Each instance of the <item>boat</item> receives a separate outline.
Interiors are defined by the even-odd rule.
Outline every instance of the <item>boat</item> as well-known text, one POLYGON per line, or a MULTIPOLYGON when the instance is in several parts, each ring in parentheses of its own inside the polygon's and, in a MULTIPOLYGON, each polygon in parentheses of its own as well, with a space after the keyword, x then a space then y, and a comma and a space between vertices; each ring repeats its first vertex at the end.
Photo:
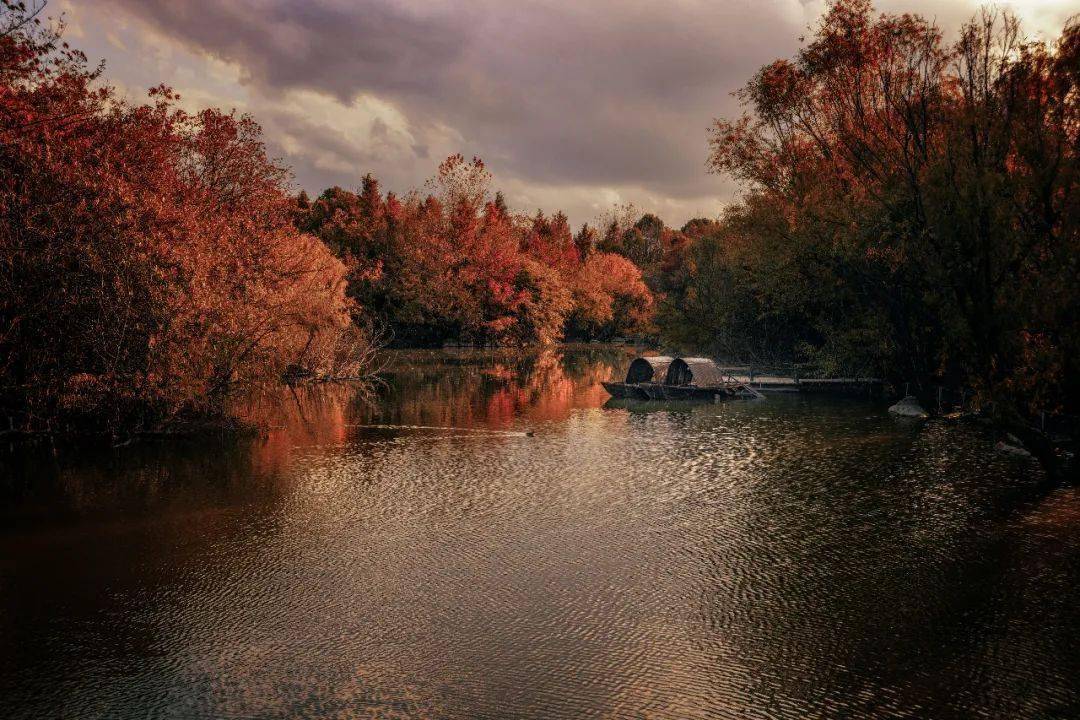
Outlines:
POLYGON ((635 383, 607 381, 602 381, 602 384, 605 389, 613 398, 624 399, 647 399, 647 395, 645 395, 635 383))
POLYGON ((651 384, 661 383, 665 380, 670 367, 676 359, 666 356, 656 356, 652 357, 639 357, 632 361, 627 371, 625 382, 629 384, 651 384))
POLYGON ((657 385, 666 377, 666 373, 674 358, 664 356, 636 357, 630 364, 624 381, 603 381, 602 385, 612 397, 622 399, 650 399, 649 387, 657 385))
POLYGON ((631 364, 624 382, 604 382, 603 386, 616 399, 643 399, 660 401, 689 400, 713 401, 734 397, 764 398, 766 392, 827 392, 880 390, 882 381, 875 378, 800 378, 797 373, 790 376, 779 374, 755 374, 749 366, 721 366, 711 359, 700 357, 676 358, 662 356, 636 358, 631 364))
POLYGON ((731 386, 726 384, 714 386, 701 387, 694 385, 673 386, 669 385, 662 386, 661 392, 664 399, 671 400, 693 400, 714 401, 718 399, 724 399, 735 396, 735 389, 731 386))
POLYGON ((669 366, 662 383, 655 392, 666 400, 714 400, 735 395, 733 384, 724 372, 709 358, 676 358, 669 366))
POLYGON ((678 359, 664 356, 635 358, 629 368, 624 382, 605 381, 601 384, 613 398, 665 401, 672 400, 702 400, 707 401, 736 396, 738 384, 731 382, 712 360, 701 358, 678 359))

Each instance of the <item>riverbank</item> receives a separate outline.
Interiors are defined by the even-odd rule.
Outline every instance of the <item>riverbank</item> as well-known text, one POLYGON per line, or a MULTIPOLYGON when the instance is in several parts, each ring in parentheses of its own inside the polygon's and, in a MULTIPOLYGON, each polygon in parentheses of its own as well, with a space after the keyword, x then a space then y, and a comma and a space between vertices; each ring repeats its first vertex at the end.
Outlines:
MULTIPOLYGON (((622 376, 633 357, 654 352, 650 347, 630 344, 568 343, 524 350, 504 347, 476 347, 385 349, 372 362, 380 373, 360 383, 323 383, 300 381, 233 398, 226 411, 186 421, 166 430, 131 431, 126 433, 80 432, 0 433, 0 443, 7 441, 10 450, 16 445, 64 446, 71 449, 99 447, 125 447, 142 442, 259 437, 291 423, 305 422, 292 411, 315 397, 351 397, 350 405, 367 405, 375 418, 382 418, 377 409, 392 404, 402 390, 395 385, 412 377, 440 376, 455 367, 467 374, 475 371, 481 386, 540 382, 540 387, 531 392, 543 392, 553 374, 572 372, 583 366, 608 366, 611 370, 595 376, 590 400, 601 404, 608 396, 599 386, 600 381, 622 376)), ((971 426, 985 441, 989 453, 1014 430, 985 413, 932 413, 929 422, 971 426)), ((1061 444, 1051 446, 1052 457, 1047 461, 1046 448, 1025 437, 1016 439, 1024 448, 1043 447, 1030 452, 1046 467, 1045 488, 1077 483, 1075 462, 1070 456, 1062 457, 1061 444)), ((387 422, 432 424, 436 415, 420 413, 429 420, 396 419, 387 422)), ((875 401, 876 412, 884 413, 888 400, 875 401)), ((512 407, 523 408, 523 398, 516 398, 512 407)), ((439 407, 437 398, 420 401, 439 407)))

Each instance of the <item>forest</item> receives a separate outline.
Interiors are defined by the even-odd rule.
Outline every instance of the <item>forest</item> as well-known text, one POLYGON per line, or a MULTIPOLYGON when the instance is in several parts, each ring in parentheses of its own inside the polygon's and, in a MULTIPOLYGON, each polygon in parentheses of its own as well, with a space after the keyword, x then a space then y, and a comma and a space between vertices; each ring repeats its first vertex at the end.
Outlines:
POLYGON ((813 364, 820 372, 965 388, 979 404, 1016 417, 1078 413, 1080 278, 1076 157, 1080 141, 1080 23, 1069 22, 1054 42, 1031 41, 1008 12, 982 10, 951 41, 921 16, 878 14, 866 0, 835 0, 794 57, 766 64, 737 92, 745 113, 717 121, 702 142, 707 171, 736 179, 742 192, 714 218, 697 218, 674 230, 657 217, 622 204, 574 231, 565 214, 511 210, 481 158, 447 157, 424 187, 396 194, 359 169, 356 189, 332 187, 313 197, 292 187, 288 168, 269 158, 255 118, 214 109, 185 113, 169 86, 154 87, 144 104, 123 99, 36 5, 0 0, 0 407, 9 431, 157 431, 221 417, 229 395, 289 378, 349 378, 363 375, 375 346, 513 345, 631 338, 740 362, 813 364))
POLYGON ((734 176, 745 190, 742 200, 724 211, 717 233, 689 248, 685 275, 673 279, 662 302, 661 323, 672 339, 731 355, 773 354, 811 360, 831 372, 867 373, 924 386, 936 384, 969 389, 977 407, 988 408, 1001 419, 1064 413, 1075 417, 1080 396, 1080 250, 1077 155, 1080 144, 1080 24, 1071 20, 1053 44, 1026 40, 1018 21, 1005 11, 981 10, 949 44, 933 24, 914 15, 877 15, 865 0, 843 0, 833 3, 798 55, 766 65, 738 92, 747 112, 738 118, 717 120, 710 133, 709 170, 734 176))
POLYGON ((645 279, 657 271, 662 248, 671 246, 675 236, 650 214, 633 224, 632 214, 612 212, 603 237, 586 223, 573 235, 565 213, 525 215, 509 210, 501 192, 491 193, 491 175, 480 158, 448 157, 426 185, 427 194, 415 190, 400 198, 390 191, 384 195, 376 178, 366 174, 357 193, 336 187, 325 190, 314 202, 303 192, 296 199, 295 220, 298 228, 319 238, 348 268, 348 295, 362 310, 359 321, 369 334, 403 346, 440 346, 448 342, 484 346, 521 346, 550 344, 564 339, 607 340, 621 336, 645 336, 651 333, 654 299, 645 279))

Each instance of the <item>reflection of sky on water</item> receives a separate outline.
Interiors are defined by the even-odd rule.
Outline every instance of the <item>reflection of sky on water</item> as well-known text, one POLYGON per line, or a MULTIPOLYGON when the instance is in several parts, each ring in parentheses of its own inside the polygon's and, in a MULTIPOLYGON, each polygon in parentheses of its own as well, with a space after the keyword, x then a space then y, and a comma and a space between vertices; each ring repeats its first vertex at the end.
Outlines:
POLYGON ((518 358, 508 353, 403 354, 390 368, 380 403, 370 406, 345 389, 323 388, 254 404, 274 428, 257 438, 150 445, 80 457, 10 458, 0 560, 0 712, 18 718, 62 709, 70 717, 380 716, 385 717, 886 717, 1053 716, 1077 701, 1073 630, 1078 624, 1080 496, 1065 491, 1042 501, 1031 495, 1033 468, 988 452, 987 442, 954 429, 897 423, 869 402, 783 397, 761 402, 608 408, 599 381, 622 373, 630 351, 595 349, 518 358), (473 432, 357 428, 371 423, 471 428, 473 432), (530 429, 531 438, 486 432, 530 429))

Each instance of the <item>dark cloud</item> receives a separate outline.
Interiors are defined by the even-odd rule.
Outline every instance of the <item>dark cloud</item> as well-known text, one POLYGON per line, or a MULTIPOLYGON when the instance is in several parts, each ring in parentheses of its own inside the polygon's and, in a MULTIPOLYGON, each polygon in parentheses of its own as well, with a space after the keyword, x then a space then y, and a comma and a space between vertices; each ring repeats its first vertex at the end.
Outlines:
POLYGON ((643 186, 667 195, 699 196, 710 186, 704 176, 705 130, 714 115, 735 110, 729 94, 763 61, 792 52, 803 23, 796 3, 632 2, 555 3, 479 2, 447 3, 374 0, 356 3, 303 0, 236 0, 224 4, 179 0, 111 0, 170 36, 242 67, 246 81, 266 93, 301 88, 318 90, 347 102, 361 93, 374 94, 399 106, 417 131, 420 146, 427 129, 436 124, 452 127, 464 139, 463 151, 489 158, 499 171, 530 182, 643 186))
MULTIPOLYGON (((334 183, 353 185, 369 170, 398 191, 419 185, 445 152, 483 156, 508 188, 517 188, 523 204, 554 200, 578 221, 594 218, 593 200, 606 187, 659 211, 713 214, 734 191, 731 181, 705 174, 706 130, 713 118, 739 112, 732 95, 761 64, 791 54, 824 7, 823 0, 572 0, 542 2, 495 0, 235 0, 209 3, 193 0, 68 0, 76 5, 138 18, 169 39, 236 65, 251 96, 248 106, 267 129, 268 142, 295 169, 298 182, 312 190, 334 183), (359 102, 386 101, 392 114, 347 127, 327 118, 325 105, 308 114, 296 104, 297 90, 334 98, 343 114, 359 102)), ((969 15, 976 0, 884 0, 883 10, 921 11, 949 31, 969 15)), ((139 70, 113 66, 109 72, 136 77, 139 70)))

